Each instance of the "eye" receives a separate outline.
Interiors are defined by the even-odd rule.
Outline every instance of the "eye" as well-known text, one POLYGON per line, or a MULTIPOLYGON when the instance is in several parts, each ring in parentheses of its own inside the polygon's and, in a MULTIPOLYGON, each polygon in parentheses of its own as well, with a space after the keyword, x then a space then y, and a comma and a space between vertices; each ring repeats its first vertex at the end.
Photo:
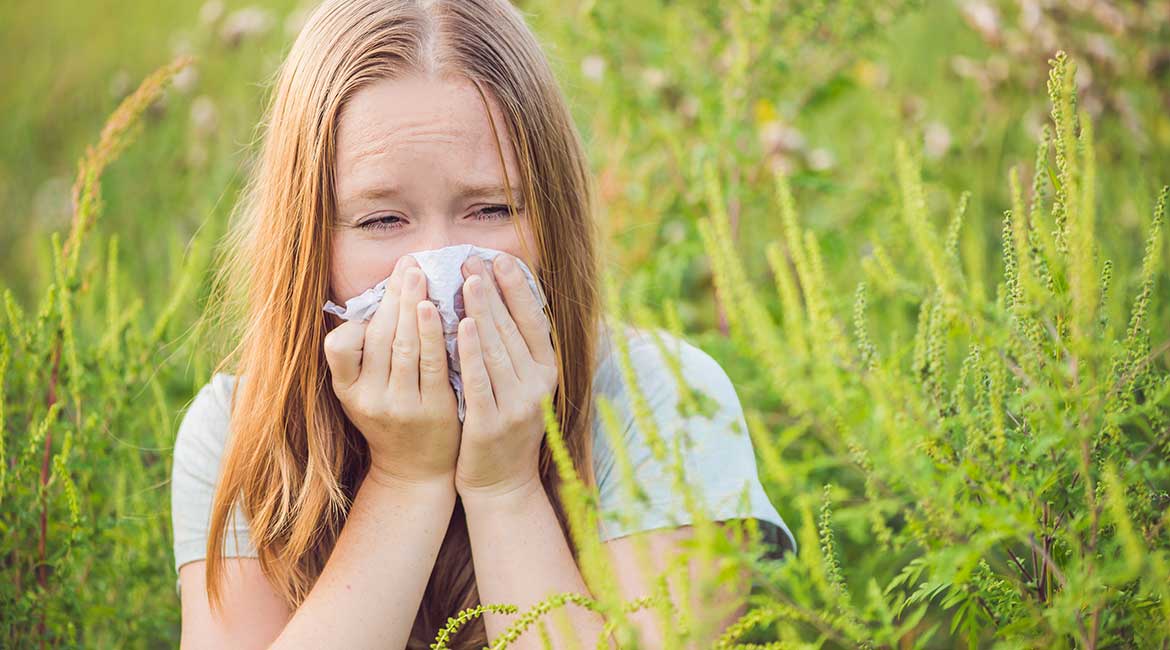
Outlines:
MULTIPOLYGON (((491 205, 480 209, 475 212, 473 218, 481 220, 485 219, 489 220, 494 219, 507 219, 511 217, 508 205, 491 205)), ((518 213, 523 209, 522 206, 516 206, 514 210, 518 213)))
POLYGON ((390 225, 396 223, 390 220, 402 221, 401 219, 394 215, 387 215, 377 218, 371 219, 360 224, 359 227, 365 229, 392 229, 398 227, 397 225, 390 225))

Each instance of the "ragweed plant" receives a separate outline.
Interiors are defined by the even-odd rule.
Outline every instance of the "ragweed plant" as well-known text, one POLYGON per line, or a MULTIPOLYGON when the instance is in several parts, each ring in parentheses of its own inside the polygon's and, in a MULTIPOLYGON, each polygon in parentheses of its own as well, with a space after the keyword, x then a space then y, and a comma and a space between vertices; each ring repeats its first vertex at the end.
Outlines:
MULTIPOLYGON (((504 648, 522 635, 546 638, 565 607, 588 607, 607 619, 607 631, 623 649, 637 647, 629 615, 643 610, 668 623, 666 648, 687 647, 702 626, 685 598, 708 587, 679 570, 688 558, 713 568, 716 583, 746 569, 753 578, 748 612, 712 642, 718 648, 925 647, 1165 647, 1170 619, 1167 527, 1170 382, 1167 378, 1166 192, 1154 206, 1145 182, 1166 169, 1155 145, 1134 163, 1131 144, 1166 142, 1166 120, 1141 101, 1165 76, 1161 42, 1089 84, 1108 88, 1126 129, 1106 110, 1091 123, 1077 99, 1073 62, 1058 55, 1049 73, 1049 119, 1030 161, 1003 178, 994 162, 1018 155, 1028 86, 1013 81, 1044 69, 1016 56, 1001 79, 990 56, 986 132, 970 129, 961 87, 945 85, 951 50, 927 41, 949 3, 889 2, 708 3, 528 2, 549 35, 591 133, 609 241, 628 272, 608 288, 610 317, 697 340, 727 368, 742 399, 764 486, 799 538, 800 554, 776 561, 765 556, 749 519, 726 536, 706 518, 677 459, 686 452, 687 434, 656 425, 634 381, 627 350, 618 350, 620 371, 634 390, 635 419, 695 521, 696 539, 662 575, 646 574, 653 593, 625 603, 596 537, 597 500, 564 462, 557 464, 589 594, 555 594, 526 612, 491 602, 455 616, 435 635, 438 649, 467 621, 489 610, 524 617, 494 644, 504 648), (920 157, 918 121, 939 120, 978 145, 920 157), (926 70, 926 87, 900 78, 910 68, 926 70), (939 185, 959 196, 943 209, 939 185), (908 95, 933 93, 927 105, 908 95)), ((40 243, 44 266, 9 261, 0 336, 0 647, 173 647, 179 625, 166 506, 170 451, 182 406, 207 379, 214 359, 199 339, 180 336, 200 304, 218 223, 193 235, 159 216, 188 198, 173 180, 132 201, 142 177, 167 174, 161 152, 194 147, 162 138, 124 149, 177 63, 131 94, 79 168, 70 227, 40 243), (162 272, 109 229, 109 216, 191 244, 162 272), (102 172, 126 153, 105 188, 114 210, 102 220, 102 172)), ((218 106, 224 142, 236 143, 253 115, 215 85, 237 88, 241 59, 199 69, 199 107, 218 106)), ((627 502, 645 502, 612 403, 599 399, 598 413, 627 502)), ((710 414, 711 399, 679 385, 681 417, 710 414)), ((232 177, 232 162, 219 161, 198 179, 232 177)), ((199 198, 210 205, 231 189, 213 181, 199 198)), ((667 345, 656 339, 676 383, 683 379, 667 345)), ((31 184, 20 178, 0 187, 3 199, 31 184)), ((1137 26, 1153 35, 1162 24, 1152 20, 1137 26)), ((644 547, 640 567, 655 564, 644 547)), ((549 445, 563 444, 550 426, 549 445)))
MULTIPOLYGON (((918 255, 897 268, 887 259, 866 266, 878 295, 858 286, 854 303, 852 345, 828 307, 830 290, 815 238, 795 224, 790 191, 783 175, 776 179, 785 240, 767 247, 783 316, 776 324, 758 290, 747 280, 717 204, 700 226, 732 334, 788 413, 828 456, 849 461, 833 473, 817 523, 805 496, 785 489, 801 512, 802 553, 794 560, 771 569, 766 602, 800 614, 775 627, 779 640, 848 646, 949 647, 955 643, 1017 647, 1161 647, 1170 640, 1170 588, 1169 473, 1164 459, 1170 448, 1170 375, 1166 370, 1167 344, 1152 346, 1150 332, 1166 329, 1147 320, 1165 277, 1161 250, 1168 192, 1164 187, 1157 200, 1132 295, 1118 295, 1114 265, 1099 246, 1092 125, 1076 103, 1074 63, 1061 52, 1052 61, 1048 87, 1052 122, 1038 149, 1030 196, 1024 197, 1017 173, 1010 178, 1013 201, 1002 222, 1002 277, 994 302, 980 301, 962 272, 956 242, 967 215, 967 195, 962 196, 944 237, 931 225, 918 163, 907 145, 898 146, 895 164, 903 219, 918 255), (911 336, 881 346, 869 335, 867 312, 895 306, 917 287, 917 324, 911 336), (843 561, 830 512, 849 517, 856 566, 843 561), (1126 299, 1128 317, 1120 320, 1110 306, 1126 299), (890 280, 896 277, 927 278, 910 287, 890 280), (868 577, 865 582, 849 583, 853 572, 868 577)), ((763 453, 766 484, 793 484, 783 448, 763 453)))
POLYGON ((186 297, 205 258, 197 246, 169 303, 148 314, 140 298, 126 299, 129 284, 119 271, 118 240, 111 237, 103 250, 92 241, 93 228, 101 214, 101 175, 133 139, 140 116, 159 98, 170 79, 192 61, 182 58, 150 75, 111 115, 97 141, 81 158, 72 192, 73 218, 65 241, 55 232, 51 238, 53 280, 47 287, 35 315, 26 314, 6 288, 0 340, 0 556, 0 646, 7 648, 40 647, 109 647, 124 639, 153 636, 176 621, 176 612, 151 612, 149 593, 173 588, 173 580, 156 569, 169 563, 168 516, 154 506, 170 471, 166 453, 173 411, 168 393, 177 392, 158 371, 166 365, 176 308, 186 297), (156 432, 154 438, 131 437, 126 432, 156 432))

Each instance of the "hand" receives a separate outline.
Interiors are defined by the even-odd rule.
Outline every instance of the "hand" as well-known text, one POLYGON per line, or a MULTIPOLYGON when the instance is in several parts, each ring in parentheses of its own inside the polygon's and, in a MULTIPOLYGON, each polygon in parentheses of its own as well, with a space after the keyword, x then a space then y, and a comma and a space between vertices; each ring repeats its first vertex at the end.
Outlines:
POLYGON ((474 255, 462 267, 466 281, 462 288, 467 316, 460 321, 457 334, 466 409, 455 479, 456 489, 466 502, 469 496, 496 496, 541 485, 538 468, 539 447, 545 431, 541 399, 554 393, 560 378, 547 320, 521 269, 510 255, 500 254, 493 260, 496 276, 474 255))
POLYGON ((325 356, 331 371, 333 388, 346 414, 366 439, 371 453, 370 476, 386 485, 452 483, 461 435, 455 395, 449 382, 445 342, 437 309, 426 297, 426 279, 414 258, 404 255, 396 264, 379 307, 369 322, 346 321, 324 337, 325 356))

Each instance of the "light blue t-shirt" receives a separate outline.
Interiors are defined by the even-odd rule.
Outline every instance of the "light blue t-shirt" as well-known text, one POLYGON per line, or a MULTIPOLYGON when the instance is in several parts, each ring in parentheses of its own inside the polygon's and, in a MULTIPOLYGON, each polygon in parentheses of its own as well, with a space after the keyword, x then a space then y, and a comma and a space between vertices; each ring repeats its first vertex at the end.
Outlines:
MULTIPOLYGON (((609 326, 601 326, 593 386, 595 398, 603 395, 612 403, 631 466, 643 497, 632 501, 620 478, 621 473, 595 402, 593 413, 593 463, 599 498, 599 535, 602 542, 636 532, 685 525, 693 520, 676 490, 671 468, 671 449, 677 439, 680 443, 687 484, 694 488, 704 510, 715 521, 743 518, 756 518, 774 556, 795 548, 795 540, 759 482, 755 456, 738 396, 724 369, 704 351, 664 330, 656 330, 670 356, 677 358, 682 375, 691 389, 714 400, 714 414, 693 414, 684 418, 679 411, 680 390, 666 358, 661 354, 653 332, 624 326, 632 369, 668 454, 659 461, 636 423, 632 401, 624 382, 609 326)), ((218 372, 194 397, 180 425, 175 444, 172 471, 172 517, 176 571, 185 563, 205 558, 211 505, 223 450, 229 436, 229 414, 235 376, 218 372)), ((237 509, 232 527, 224 535, 227 556, 257 557, 244 515, 237 509)))

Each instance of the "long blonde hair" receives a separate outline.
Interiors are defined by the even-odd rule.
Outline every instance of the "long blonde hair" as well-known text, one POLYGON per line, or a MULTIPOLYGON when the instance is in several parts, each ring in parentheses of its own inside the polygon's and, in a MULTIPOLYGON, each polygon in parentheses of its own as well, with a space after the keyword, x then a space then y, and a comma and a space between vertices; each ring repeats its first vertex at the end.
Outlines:
MULTIPOLYGON (((334 165, 338 119, 349 98, 368 83, 416 72, 460 75, 493 95, 502 108, 507 129, 493 128, 498 146, 512 146, 520 163, 520 183, 541 262, 538 277, 546 296, 561 379, 553 403, 578 473, 592 486, 591 389, 600 317, 598 243, 587 158, 563 97, 543 53, 520 13, 504 0, 328 0, 311 15, 280 68, 263 123, 263 144, 241 199, 214 285, 213 304, 239 306, 235 344, 216 370, 234 370, 239 378, 232 399, 231 430, 212 507, 205 572, 211 606, 222 607, 224 535, 236 506, 245 514, 263 571, 291 608, 298 607, 312 587, 332 550, 370 460, 364 439, 346 418, 333 392, 322 348, 325 335, 336 322, 320 308, 327 298, 333 220, 335 216, 334 165)), ((426 648, 449 615, 479 604, 463 510, 458 501, 414 624, 409 648, 426 648)), ((548 444, 541 444, 539 468, 563 531, 568 529, 548 444)), ((480 648, 488 641, 481 619, 457 636, 454 648, 480 648)))

